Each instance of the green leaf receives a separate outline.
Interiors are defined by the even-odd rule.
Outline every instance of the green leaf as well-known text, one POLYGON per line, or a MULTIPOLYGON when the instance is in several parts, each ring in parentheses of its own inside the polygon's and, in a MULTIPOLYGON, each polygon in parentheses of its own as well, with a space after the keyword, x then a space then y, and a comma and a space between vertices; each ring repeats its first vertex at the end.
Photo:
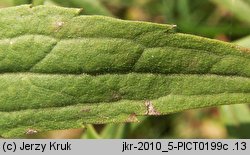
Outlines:
MULTIPOLYGON (((229 136, 235 138, 249 138, 250 136, 249 129, 250 131, 250 109, 248 105, 242 104, 240 105, 229 105, 221 106, 219 109, 222 116, 221 117, 227 128, 229 136)), ((235 43, 244 47, 250 47, 250 36, 243 38, 236 41, 235 42, 235 43)))
POLYGON ((143 22, 124 21, 108 17, 79 15, 80 10, 48 6, 42 6, 32 7, 25 5, 0 10, 0 126, 0 132, 2 137, 18 137, 25 133, 30 134, 49 130, 75 128, 82 127, 82 124, 121 122, 129 122, 138 121, 137 116, 150 115, 163 115, 188 109, 242 103, 250 103, 250 54, 249 50, 228 43, 185 34, 175 33, 172 26, 143 22))

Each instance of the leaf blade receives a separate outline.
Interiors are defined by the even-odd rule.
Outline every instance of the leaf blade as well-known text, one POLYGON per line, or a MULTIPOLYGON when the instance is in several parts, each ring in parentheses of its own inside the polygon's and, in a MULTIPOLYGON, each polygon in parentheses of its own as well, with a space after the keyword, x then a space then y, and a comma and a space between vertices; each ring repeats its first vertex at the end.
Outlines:
POLYGON ((100 123, 137 121, 137 116, 166 114, 194 108, 242 103, 250 103, 250 71, 249 50, 241 48, 235 45, 205 38, 174 32, 174 26, 141 22, 126 21, 100 16, 85 16, 79 15, 79 10, 48 6, 39 6, 31 8, 27 5, 0 10, 0 97, 0 126, 1 135, 5 137, 17 136, 34 131, 40 132, 48 130, 79 127, 84 123, 100 123), (13 22, 18 26, 13 29, 13 22))

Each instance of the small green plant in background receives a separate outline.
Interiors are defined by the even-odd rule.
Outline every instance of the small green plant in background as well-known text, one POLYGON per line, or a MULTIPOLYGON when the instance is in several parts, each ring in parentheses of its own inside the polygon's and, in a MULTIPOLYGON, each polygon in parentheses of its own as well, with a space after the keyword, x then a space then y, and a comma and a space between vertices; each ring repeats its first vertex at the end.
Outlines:
MULTIPOLYGON (((51 4, 75 7, 79 5, 87 5, 82 1, 71 1, 67 3, 62 3, 54 1, 32 1, 35 5, 45 4, 45 6, 31 7, 27 5, 4 9, 0 10, 0 35, 1 39, 0 46, 0 69, 2 73, 0 80, 1 95, 0 104, 0 132, 2 137, 18 137, 50 130, 77 128, 85 126, 88 129, 82 138, 126 138, 130 134, 141 128, 140 124, 108 124, 98 134, 92 125, 85 124, 131 122, 147 122, 148 118, 141 116, 154 115, 164 115, 189 109, 239 103, 249 103, 250 98, 249 94, 250 84, 249 78, 250 72, 249 50, 233 44, 175 32, 175 25, 166 25, 143 22, 136 22, 119 20, 109 17, 80 15, 82 14, 94 14, 93 9, 88 13, 88 10, 70 9, 51 6, 51 4)), ((230 106, 231 112, 225 107, 220 108, 223 118, 229 129, 229 133, 234 137, 245 137, 236 134, 235 127, 239 126, 236 130, 241 129, 245 134, 248 129, 248 117, 237 116, 242 112, 247 116, 249 112, 247 104, 238 106, 230 106)), ((111 15, 106 8, 101 5, 100 0, 90 4, 95 8, 98 6, 103 7, 107 12, 103 11, 95 14, 111 15)), ((188 1, 180 1, 177 5, 179 10, 188 10, 188 1)), ((244 38, 244 44, 240 39, 237 43, 244 46, 248 40, 244 38)), ((188 18, 193 18, 191 14, 190 17, 183 17, 183 21, 188 18)), ((175 116, 169 121, 174 122, 175 116)), ((154 127, 149 125, 154 133, 154 127)), ((161 131, 165 131, 164 126, 161 131)))

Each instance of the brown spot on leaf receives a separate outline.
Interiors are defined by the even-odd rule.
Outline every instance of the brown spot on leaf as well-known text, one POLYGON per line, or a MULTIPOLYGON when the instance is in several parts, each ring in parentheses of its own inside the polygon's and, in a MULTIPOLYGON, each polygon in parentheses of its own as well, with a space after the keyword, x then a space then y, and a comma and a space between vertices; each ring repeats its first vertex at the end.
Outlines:
POLYGON ((244 52, 249 53, 250 53, 250 49, 249 48, 241 47, 242 46, 237 46, 238 49, 244 52))
POLYGON ((31 135, 39 133, 37 132, 39 131, 32 129, 28 129, 26 132, 27 135, 31 135))
POLYGON ((65 22, 58 21, 60 22, 56 22, 56 24, 58 27, 62 27, 64 23, 65 22))
POLYGON ((148 115, 160 115, 160 113, 156 110, 155 110, 151 101, 145 101, 145 105, 147 110, 145 114, 148 115))
POLYGON ((63 21, 57 21, 53 23, 53 26, 56 32, 58 31, 63 27, 64 23, 63 21))
POLYGON ((126 121, 129 122, 139 122, 139 121, 135 113, 132 113, 132 115, 131 113, 126 121))
POLYGON ((120 93, 118 92, 112 92, 112 101, 117 101, 122 99, 122 97, 120 93))
POLYGON ((90 108, 84 108, 80 110, 82 111, 80 112, 90 112, 90 108))

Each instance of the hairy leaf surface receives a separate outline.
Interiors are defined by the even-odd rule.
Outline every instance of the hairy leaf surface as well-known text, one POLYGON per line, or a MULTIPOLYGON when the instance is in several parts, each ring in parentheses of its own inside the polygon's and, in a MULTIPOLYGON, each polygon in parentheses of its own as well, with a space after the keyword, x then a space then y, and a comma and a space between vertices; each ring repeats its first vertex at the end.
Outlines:
POLYGON ((80 10, 45 6, 32 7, 25 5, 0 10, 0 135, 4 137, 17 137, 23 134, 30 134, 49 130, 75 128, 81 127, 85 123, 136 122, 137 116, 148 115, 162 115, 189 109, 229 104, 250 103, 250 53, 248 49, 241 48, 236 45, 191 35, 176 33, 173 26, 143 22, 124 21, 108 17, 79 15, 80 10))

